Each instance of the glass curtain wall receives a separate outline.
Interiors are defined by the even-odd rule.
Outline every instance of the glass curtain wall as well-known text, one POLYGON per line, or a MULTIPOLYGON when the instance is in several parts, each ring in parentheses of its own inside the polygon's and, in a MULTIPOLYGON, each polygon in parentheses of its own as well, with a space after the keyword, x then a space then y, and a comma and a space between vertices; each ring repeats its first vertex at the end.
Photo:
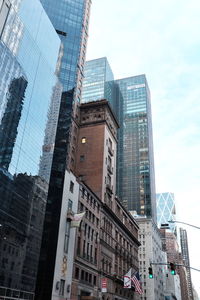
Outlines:
POLYGON ((120 193, 124 204, 127 209, 131 211, 135 211, 140 215, 152 216, 156 222, 156 210, 155 187, 154 165, 153 148, 152 126, 151 113, 150 94, 145 75, 139 75, 133 77, 117 80, 116 81, 122 97, 123 105, 122 116, 124 128, 123 129, 123 165, 121 177, 123 182, 120 193))
MULTIPOLYGON (((42 232, 47 195, 49 178, 40 174, 40 165, 43 158, 43 149, 48 122, 49 112, 54 101, 60 106, 61 87, 55 74, 60 48, 60 41, 39 1, 17 0, 2 0, 0 4, 9 8, 4 23, 1 27, 0 46, 0 225, 0 251, 1 255, 0 268, 0 299, 33 299, 34 295, 42 232), (57 94, 52 93, 57 88, 57 94)), ((5 11, 0 8, 0 21, 5 11)), ((57 125, 58 114, 54 114, 54 120, 57 125)), ((55 132, 51 139, 55 144, 55 132)), ((52 160, 47 161, 50 169, 52 160)))
POLYGON ((37 283, 37 288, 36 299, 51 299, 53 280, 53 276, 55 265, 61 208, 64 184, 65 168, 73 170, 75 166, 75 156, 76 138, 77 127, 76 122, 78 119, 78 106, 81 98, 83 74, 88 34, 88 28, 91 0, 79 0, 71 1, 61 0, 57 1, 53 0, 40 0, 62 43, 62 57, 60 63, 60 71, 58 75, 63 87, 57 130, 56 131, 56 138, 54 151, 52 155, 53 159, 52 168, 50 172, 50 185, 48 194, 47 207, 45 219, 39 269, 37 283))

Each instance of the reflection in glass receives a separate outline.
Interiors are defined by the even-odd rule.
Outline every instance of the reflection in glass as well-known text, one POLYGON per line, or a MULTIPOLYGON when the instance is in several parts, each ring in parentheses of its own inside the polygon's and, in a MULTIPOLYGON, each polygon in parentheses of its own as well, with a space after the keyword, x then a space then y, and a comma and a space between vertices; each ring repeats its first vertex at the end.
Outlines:
MULTIPOLYGON (((33 299, 35 290, 36 278, 41 242, 42 232, 48 189, 49 171, 41 173, 39 169, 44 156, 43 152, 48 142, 53 147, 60 103, 60 98, 62 89, 55 74, 60 45, 60 41, 53 27, 45 13, 39 1, 12 0, 9 13, 0 42, 0 225, 0 251, 1 255, 0 268, 0 299, 7 292, 7 296, 23 299, 33 299), (29 31, 31 24, 36 29, 37 33, 29 31), (35 15, 25 15, 34 11, 35 15), (49 47, 50 42, 53 46, 49 47), (51 135, 50 140, 47 138, 51 135)), ((51 170, 52 156, 46 158, 46 169, 51 170)))
POLYGON ((15 143, 16 137, 18 132, 17 130, 19 123, 23 106, 24 97, 25 91, 27 85, 27 81, 24 77, 20 77, 20 78, 12 80, 8 90, 7 97, 7 102, 5 112, 0 124, 0 166, 8 170, 9 165, 11 161, 13 150, 15 143))

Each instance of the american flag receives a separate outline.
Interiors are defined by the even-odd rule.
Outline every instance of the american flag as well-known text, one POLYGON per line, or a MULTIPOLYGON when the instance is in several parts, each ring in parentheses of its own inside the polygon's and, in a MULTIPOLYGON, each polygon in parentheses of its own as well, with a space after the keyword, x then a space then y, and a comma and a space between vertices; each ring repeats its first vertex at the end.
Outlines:
POLYGON ((143 292, 141 285, 140 280, 139 272, 136 272, 132 277, 131 279, 135 287, 135 292, 136 292, 141 295, 143 292))

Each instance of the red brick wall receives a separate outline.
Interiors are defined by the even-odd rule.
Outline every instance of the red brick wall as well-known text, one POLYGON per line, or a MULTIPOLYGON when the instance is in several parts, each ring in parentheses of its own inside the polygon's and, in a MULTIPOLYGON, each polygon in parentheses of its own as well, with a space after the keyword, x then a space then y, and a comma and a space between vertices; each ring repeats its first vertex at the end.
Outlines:
POLYGON ((92 189, 94 193, 96 193, 99 198, 102 198, 102 193, 103 167, 104 163, 103 160, 104 142, 104 138, 105 124, 97 124, 99 125, 94 125, 83 127, 79 129, 78 140, 77 154, 76 161, 76 175, 78 176, 83 175, 83 181, 92 189), (82 145, 81 141, 82 137, 86 137, 86 143, 82 145), (80 156, 84 156, 84 161, 80 161, 80 156))

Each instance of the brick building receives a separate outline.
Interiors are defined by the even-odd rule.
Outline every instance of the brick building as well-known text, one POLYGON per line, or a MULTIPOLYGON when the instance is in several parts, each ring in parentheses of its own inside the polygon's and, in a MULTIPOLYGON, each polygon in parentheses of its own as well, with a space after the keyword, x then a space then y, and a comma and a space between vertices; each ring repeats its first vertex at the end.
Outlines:
POLYGON ((138 248, 140 244, 138 241, 138 226, 134 219, 126 210, 115 195, 116 187, 116 164, 117 142, 117 134, 118 124, 106 99, 93 102, 85 103, 80 106, 80 114, 78 136, 78 141, 75 165, 75 173, 80 182, 79 211, 87 211, 76 238, 76 248, 72 289, 72 299, 99 299, 110 300, 139 299, 133 289, 123 289, 123 276, 132 267, 134 272, 138 270, 138 248), (101 288, 102 280, 106 283, 107 292, 103 293, 101 288))

